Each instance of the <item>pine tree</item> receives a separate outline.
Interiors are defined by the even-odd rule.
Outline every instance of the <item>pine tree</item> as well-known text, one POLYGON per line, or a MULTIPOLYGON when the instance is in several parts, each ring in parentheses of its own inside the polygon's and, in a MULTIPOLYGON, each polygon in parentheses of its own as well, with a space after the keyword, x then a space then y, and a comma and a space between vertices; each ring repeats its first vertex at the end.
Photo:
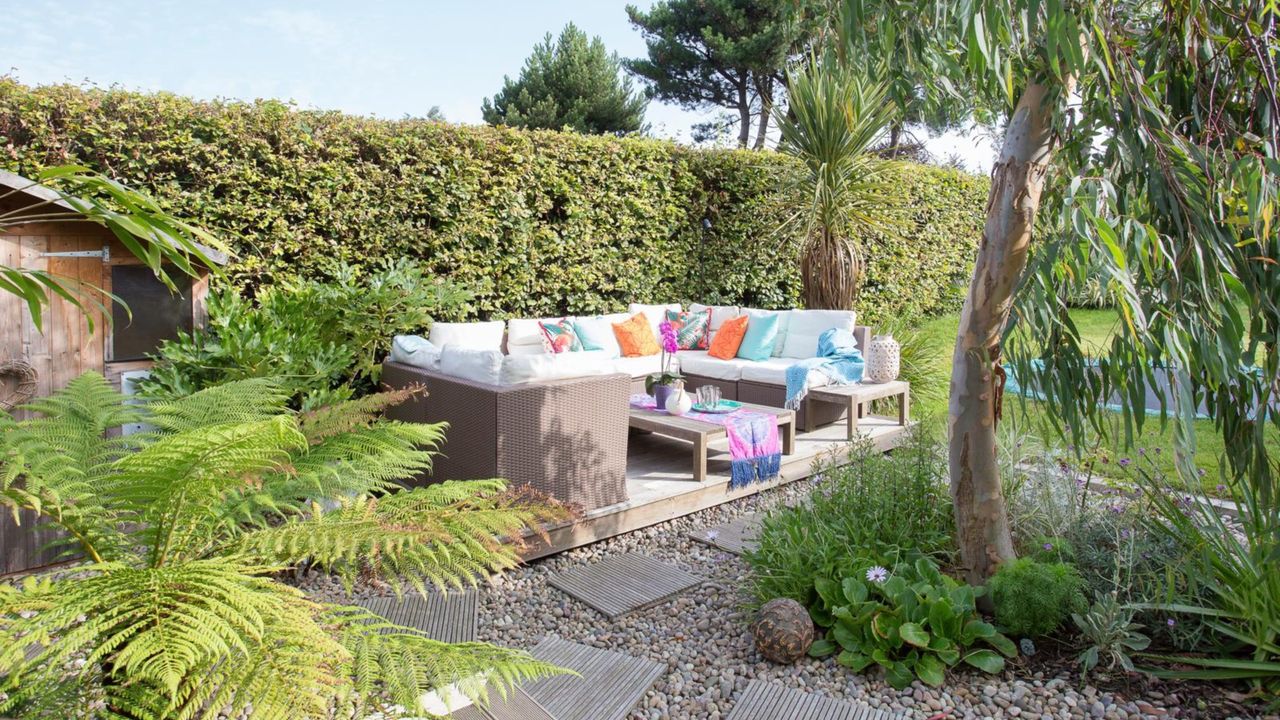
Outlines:
POLYGON ((554 42, 550 32, 533 50, 518 79, 504 78, 504 88, 491 99, 485 98, 482 108, 483 118, 490 124, 539 129, 572 129, 582 133, 623 135, 642 131, 647 101, 641 93, 633 91, 630 79, 621 73, 621 62, 615 54, 609 54, 599 37, 590 40, 585 33, 570 22, 554 42))

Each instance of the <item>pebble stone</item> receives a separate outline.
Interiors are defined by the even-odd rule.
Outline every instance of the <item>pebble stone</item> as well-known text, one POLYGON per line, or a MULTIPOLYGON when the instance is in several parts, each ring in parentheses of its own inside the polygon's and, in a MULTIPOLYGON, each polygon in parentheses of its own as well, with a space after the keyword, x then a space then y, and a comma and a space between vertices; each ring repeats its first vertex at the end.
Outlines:
MULTIPOLYGON (((759 679, 840 699, 849 699, 909 718, 1014 718, 1119 720, 1180 717, 1179 704, 1162 697, 1122 698, 1064 676, 1047 678, 1013 662, 997 676, 962 670, 949 671, 944 688, 932 688, 917 682, 900 693, 884 682, 878 673, 854 674, 830 659, 803 659, 792 665, 770 664, 756 651, 747 627, 751 617, 745 607, 748 565, 740 557, 688 539, 687 533, 730 521, 741 514, 797 502, 816 484, 811 478, 544 559, 497 575, 480 587, 478 639, 501 645, 530 648, 549 635, 595 647, 646 657, 668 668, 630 714, 629 720, 719 720, 726 717, 751 680, 759 679), (645 553, 706 578, 704 583, 667 602, 611 621, 546 584, 553 573, 631 551, 645 553)), ((350 602, 337 580, 313 573, 296 581, 312 595, 350 602)), ((387 588, 359 584, 353 591, 358 595, 388 594, 387 588)))

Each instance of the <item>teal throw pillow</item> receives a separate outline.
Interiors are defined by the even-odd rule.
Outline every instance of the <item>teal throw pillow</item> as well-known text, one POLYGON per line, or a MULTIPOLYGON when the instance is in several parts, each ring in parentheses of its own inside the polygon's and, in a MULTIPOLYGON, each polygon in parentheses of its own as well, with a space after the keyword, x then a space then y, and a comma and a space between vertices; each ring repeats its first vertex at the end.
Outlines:
POLYGON ((764 361, 771 357, 778 331, 779 313, 765 316, 753 316, 749 319, 746 332, 738 349, 737 357, 753 361, 764 361))

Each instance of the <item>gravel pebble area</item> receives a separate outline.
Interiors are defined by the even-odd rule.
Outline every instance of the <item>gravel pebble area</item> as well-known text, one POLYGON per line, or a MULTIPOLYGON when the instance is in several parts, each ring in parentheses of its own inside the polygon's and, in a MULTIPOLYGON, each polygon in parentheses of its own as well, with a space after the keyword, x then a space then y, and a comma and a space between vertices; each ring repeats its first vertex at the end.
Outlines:
MULTIPOLYGON (((496 644, 530 648, 548 634, 595 647, 651 658, 668 668, 628 717, 634 720, 724 719, 751 679, 762 679, 802 690, 855 701, 910 718, 1030 718, 1041 720, 1076 718, 1101 719, 1203 717, 1215 715, 1201 699, 1149 691, 1128 698, 1087 685, 1067 673, 1047 675, 1013 663, 999 676, 961 670, 948 673, 946 686, 936 689, 918 683, 900 692, 874 674, 856 674, 828 660, 805 659, 794 665, 770 664, 757 653, 747 628, 751 615, 744 607, 747 564, 739 557, 689 539, 687 533, 727 522, 743 513, 801 500, 816 483, 812 478, 577 549, 506 572, 481 588, 478 639, 496 644), (704 577, 705 583, 669 601, 612 621, 547 584, 549 574, 629 551, 642 552, 704 577)), ((311 575, 299 581, 309 592, 337 600, 345 597, 339 585, 327 576, 311 575)), ((382 594, 388 590, 361 585, 355 593, 382 594)))

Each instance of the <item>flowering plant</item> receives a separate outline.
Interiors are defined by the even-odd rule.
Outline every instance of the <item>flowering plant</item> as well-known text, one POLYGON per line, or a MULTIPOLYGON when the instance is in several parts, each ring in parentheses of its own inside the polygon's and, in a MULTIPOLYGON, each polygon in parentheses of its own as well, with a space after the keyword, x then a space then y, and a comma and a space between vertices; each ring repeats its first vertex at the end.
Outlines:
POLYGON ((654 385, 669 385, 684 378, 679 373, 671 371, 671 362, 679 348, 675 328, 670 321, 664 320, 659 325, 659 342, 661 349, 661 372, 647 376, 645 385, 647 393, 652 394, 654 385))

